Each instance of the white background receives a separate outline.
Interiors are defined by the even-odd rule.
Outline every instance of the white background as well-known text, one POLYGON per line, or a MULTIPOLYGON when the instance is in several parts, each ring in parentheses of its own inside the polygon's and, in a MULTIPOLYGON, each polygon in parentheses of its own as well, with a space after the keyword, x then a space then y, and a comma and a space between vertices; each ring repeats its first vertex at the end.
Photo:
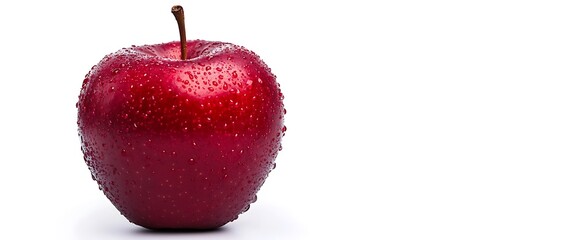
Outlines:
POLYGON ((0 236, 4 239, 336 239, 578 239, 578 5, 576 1, 539 0, 433 1, 183 1, 2 1, 0 7, 0 236), (178 40, 177 27, 169 8, 177 2, 185 8, 189 39, 221 40, 242 45, 257 52, 273 69, 285 95, 287 133, 275 169, 259 193, 259 200, 236 221, 215 232, 195 233, 153 233, 131 224, 122 217, 98 189, 82 159, 76 125, 76 103, 83 77, 104 55, 129 46, 178 40))

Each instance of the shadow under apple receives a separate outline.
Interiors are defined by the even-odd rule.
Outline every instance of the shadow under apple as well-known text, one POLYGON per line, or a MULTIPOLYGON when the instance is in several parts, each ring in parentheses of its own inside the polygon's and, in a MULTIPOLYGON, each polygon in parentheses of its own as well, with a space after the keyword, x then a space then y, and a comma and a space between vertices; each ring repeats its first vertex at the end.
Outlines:
POLYGON ((226 226, 225 226, 213 229, 154 229, 140 228, 136 228, 133 232, 138 235, 184 235, 207 234, 217 234, 222 233, 229 230, 226 226))
POLYGON ((103 205, 93 206, 81 215, 75 225, 74 234, 76 238, 89 240, 94 239, 121 239, 125 240, 138 239, 156 239, 161 236, 170 239, 185 239, 210 237, 213 239, 294 239, 299 230, 297 223, 291 219, 287 213, 276 207, 259 204, 253 204, 251 210, 240 215, 238 219, 219 228, 208 230, 173 230, 169 229, 161 230, 153 230, 140 227, 129 222, 111 205, 103 205))

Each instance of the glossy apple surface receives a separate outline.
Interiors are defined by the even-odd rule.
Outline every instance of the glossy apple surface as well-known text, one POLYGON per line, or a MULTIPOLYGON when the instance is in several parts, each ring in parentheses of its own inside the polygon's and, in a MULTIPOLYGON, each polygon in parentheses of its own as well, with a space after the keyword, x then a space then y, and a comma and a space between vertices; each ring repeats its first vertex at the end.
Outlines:
POLYGON ((281 146, 281 139, 285 132, 283 96, 275 77, 265 63, 254 53, 242 47, 227 43, 196 40, 187 42, 187 60, 180 60, 180 44, 175 42, 126 48, 107 56, 88 73, 83 83, 78 103, 78 124, 84 158, 94 179, 105 194, 119 211, 130 221, 145 228, 158 229, 176 228, 205 229, 215 228, 234 220, 256 200, 256 194, 275 165, 274 161, 281 146))

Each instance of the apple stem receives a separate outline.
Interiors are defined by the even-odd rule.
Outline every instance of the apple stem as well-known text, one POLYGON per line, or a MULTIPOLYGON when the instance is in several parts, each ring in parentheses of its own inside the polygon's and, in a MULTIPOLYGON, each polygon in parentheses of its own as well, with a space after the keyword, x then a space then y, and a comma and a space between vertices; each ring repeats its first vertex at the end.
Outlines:
POLYGON ((187 59, 186 44, 187 43, 185 26, 184 15, 184 11, 183 7, 179 5, 176 5, 172 7, 171 11, 175 17, 176 20, 178 25, 180 37, 181 49, 181 57, 182 61, 187 59))

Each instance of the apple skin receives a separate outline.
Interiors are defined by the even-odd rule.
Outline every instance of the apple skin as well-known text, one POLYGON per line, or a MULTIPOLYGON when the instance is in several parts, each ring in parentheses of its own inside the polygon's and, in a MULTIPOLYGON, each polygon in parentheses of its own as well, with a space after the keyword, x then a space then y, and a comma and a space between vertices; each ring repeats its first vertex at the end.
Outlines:
POLYGON ((196 40, 187 42, 187 60, 180 60, 180 42, 125 48, 107 56, 91 69, 84 79, 78 103, 78 127, 84 159, 94 179, 109 200, 132 223, 151 229, 214 229, 236 219, 238 215, 248 210, 250 204, 256 201, 256 194, 275 165, 274 161, 281 147, 281 139, 285 132, 283 97, 275 76, 267 66, 254 52, 230 43, 196 40))

